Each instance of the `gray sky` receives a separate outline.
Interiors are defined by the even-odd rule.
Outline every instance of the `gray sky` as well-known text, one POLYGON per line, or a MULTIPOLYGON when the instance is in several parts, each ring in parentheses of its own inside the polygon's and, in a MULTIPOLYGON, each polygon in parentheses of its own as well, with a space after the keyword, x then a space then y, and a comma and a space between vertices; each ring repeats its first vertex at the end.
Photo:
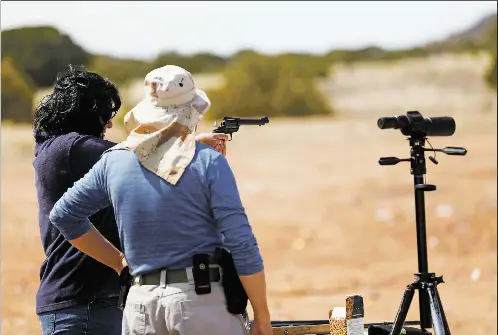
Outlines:
POLYGON ((377 45, 387 48, 404 48, 443 38, 474 23, 486 14, 496 12, 497 1, 421 1, 351 2, 329 1, 275 2, 271 1, 259 2, 150 2, 142 1, 138 2, 100 1, 90 2, 10 1, 1 3, 1 28, 6 29, 20 26, 46 24, 55 26, 67 33, 78 43, 91 52, 108 54, 125 57, 152 58, 160 51, 177 51, 185 53, 208 51, 223 55, 230 54, 244 48, 253 48, 259 51, 270 53, 286 51, 298 51, 319 53, 338 48, 352 48, 377 45))

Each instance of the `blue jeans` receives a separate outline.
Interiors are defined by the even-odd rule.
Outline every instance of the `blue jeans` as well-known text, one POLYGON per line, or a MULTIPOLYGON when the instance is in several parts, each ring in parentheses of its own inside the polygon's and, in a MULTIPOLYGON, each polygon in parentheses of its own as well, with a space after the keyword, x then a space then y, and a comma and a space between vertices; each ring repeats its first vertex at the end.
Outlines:
POLYGON ((122 312, 117 306, 117 298, 109 298, 98 301, 75 306, 51 312, 42 313, 38 316, 41 324, 42 335, 80 335, 84 334, 91 335, 121 335, 122 323, 122 312))

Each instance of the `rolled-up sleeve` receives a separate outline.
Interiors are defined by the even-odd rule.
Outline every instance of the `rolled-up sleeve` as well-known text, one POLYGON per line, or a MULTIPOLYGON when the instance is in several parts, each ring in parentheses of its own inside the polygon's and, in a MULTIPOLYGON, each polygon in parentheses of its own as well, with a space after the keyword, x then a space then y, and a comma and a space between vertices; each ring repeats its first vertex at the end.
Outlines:
POLYGON ((110 205, 108 194, 105 181, 105 156, 96 163, 92 169, 73 185, 55 204, 50 214, 50 220, 60 231, 63 236, 68 240, 73 240, 85 234, 92 228, 92 224, 88 218, 98 211, 110 205))
POLYGON ((219 229, 224 237, 224 245, 231 253, 233 257, 235 266, 239 275, 250 275, 262 271, 264 267, 256 239, 254 235, 243 206, 241 202, 234 175, 225 157, 219 156, 209 168, 208 173, 210 184, 211 208, 219 229))

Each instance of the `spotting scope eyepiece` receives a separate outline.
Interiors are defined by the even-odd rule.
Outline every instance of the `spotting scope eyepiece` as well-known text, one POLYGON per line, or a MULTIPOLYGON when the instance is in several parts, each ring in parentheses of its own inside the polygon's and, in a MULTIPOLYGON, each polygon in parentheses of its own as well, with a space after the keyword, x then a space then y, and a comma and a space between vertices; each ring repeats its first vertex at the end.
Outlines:
POLYGON ((417 111, 410 111, 405 115, 389 117, 382 117, 378 119, 377 124, 380 129, 400 129, 401 133, 406 136, 410 136, 415 133, 425 136, 452 136, 454 133, 456 128, 456 124, 453 118, 448 116, 436 117, 424 117, 417 111))
POLYGON ((380 129, 396 129, 400 128, 398 119, 395 115, 394 117, 382 117, 378 119, 377 124, 380 129))

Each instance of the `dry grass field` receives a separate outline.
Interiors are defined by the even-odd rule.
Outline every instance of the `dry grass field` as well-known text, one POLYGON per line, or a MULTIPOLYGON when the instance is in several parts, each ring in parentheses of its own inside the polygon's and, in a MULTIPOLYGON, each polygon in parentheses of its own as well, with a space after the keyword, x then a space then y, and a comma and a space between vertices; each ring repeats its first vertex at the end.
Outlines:
MULTIPOLYGON (((435 147, 464 145, 469 151, 466 157, 437 155, 439 166, 428 162, 428 182, 438 185, 438 191, 426 194, 429 269, 443 275, 446 283, 439 286, 452 334, 496 334, 497 294, 497 146, 496 97, 477 80, 486 66, 485 59, 449 56, 415 63, 406 61, 390 65, 359 65, 354 68, 336 68, 334 80, 322 84, 327 93, 334 96, 334 103, 341 113, 335 119, 273 120, 266 127, 242 129, 229 144, 228 158, 235 173, 242 198, 265 259, 268 282, 268 292, 273 319, 326 319, 328 310, 335 306, 343 306, 345 294, 356 293, 364 296, 366 322, 393 320, 404 288, 417 270, 416 243, 412 179, 407 163, 382 168, 377 162, 380 156, 406 157, 409 153, 408 143, 398 131, 378 130, 376 118, 419 108, 425 116, 447 114, 456 118, 457 130, 454 136, 430 139, 435 147), (456 69, 463 69, 465 76, 461 78, 456 69)), ((43 256, 37 224, 37 205, 33 181, 31 132, 29 128, 2 127, 1 201, 2 245, 1 279, 2 287, 1 335, 39 334, 38 322, 34 310, 34 298, 38 283, 38 272, 43 256)), ((418 319, 418 303, 414 300, 408 319, 418 319)), ((119 139, 119 129, 110 135, 119 139)))

